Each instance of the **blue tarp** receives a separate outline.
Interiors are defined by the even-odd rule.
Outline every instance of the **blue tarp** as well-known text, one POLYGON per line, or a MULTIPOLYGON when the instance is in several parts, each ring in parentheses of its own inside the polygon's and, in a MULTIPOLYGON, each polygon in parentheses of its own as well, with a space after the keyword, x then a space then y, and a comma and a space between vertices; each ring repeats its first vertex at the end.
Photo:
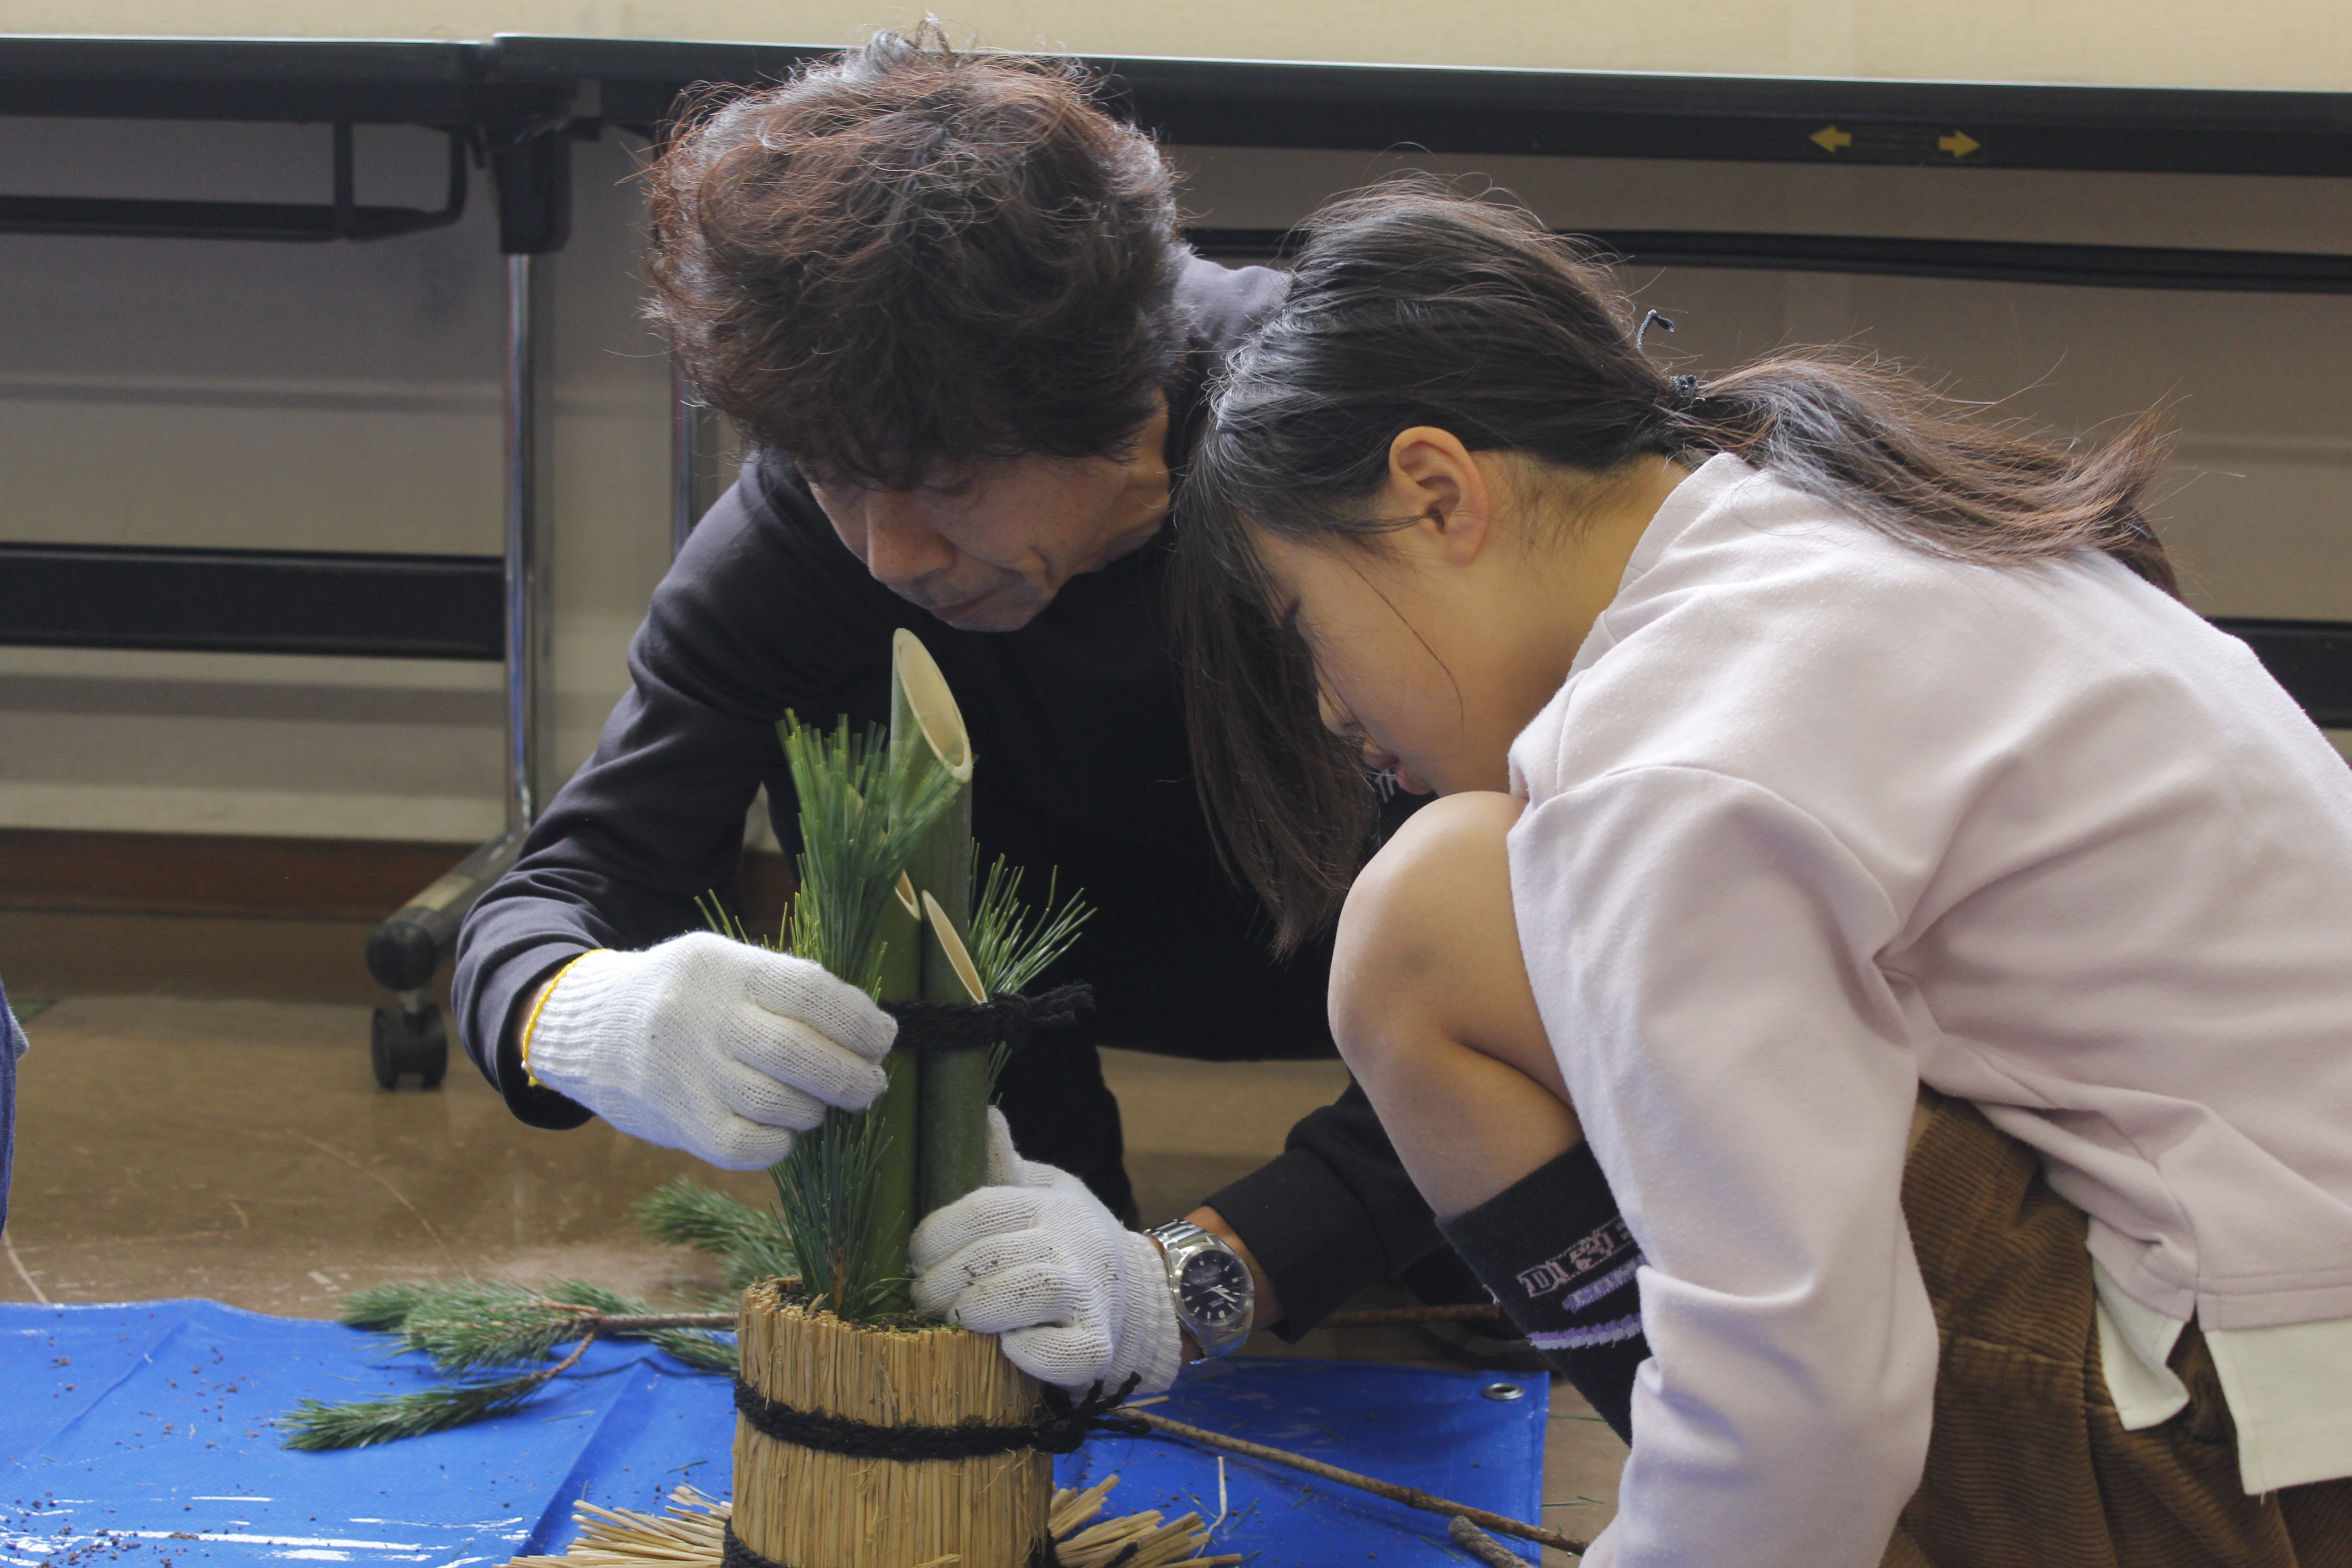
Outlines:
MULTIPOLYGON (((335 1454, 287 1452, 270 1422, 306 1396, 337 1402, 423 1387, 431 1373, 411 1354, 386 1359, 386 1341, 329 1323, 264 1316, 200 1300, 78 1307, 0 1305, 0 1564, 9 1568, 195 1568, 265 1560, 495 1568, 518 1553, 560 1552, 573 1537, 573 1501, 651 1510, 680 1481, 725 1496, 734 1420, 726 1384, 637 1345, 595 1345, 580 1367, 518 1414, 433 1437, 335 1454)), ((1538 1518, 1547 1387, 1533 1378, 1515 1401, 1484 1397, 1496 1376, 1334 1362, 1236 1359, 1193 1370, 1155 1412, 1528 1520, 1538 1518)), ((1227 1519, 1217 1549, 1250 1552, 1257 1568, 1351 1563, 1460 1563, 1438 1518, 1274 1466, 1227 1459, 1227 1519)), ((1059 1484, 1078 1487, 1118 1473, 1111 1510, 1218 1512, 1215 1457, 1177 1442, 1103 1436, 1057 1464, 1059 1484)))

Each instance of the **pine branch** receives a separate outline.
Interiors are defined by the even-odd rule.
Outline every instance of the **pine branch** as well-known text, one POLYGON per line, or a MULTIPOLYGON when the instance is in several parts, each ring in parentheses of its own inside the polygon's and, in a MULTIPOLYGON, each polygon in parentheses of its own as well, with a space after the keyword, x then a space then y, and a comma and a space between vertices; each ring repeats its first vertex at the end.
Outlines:
POLYGON ((676 1327, 628 1326, 625 1320, 635 1317, 657 1319, 645 1301, 577 1279, 551 1281, 546 1291, 549 1300, 566 1306, 588 1309, 598 1316, 585 1320, 592 1332, 602 1331, 619 1337, 648 1342, 684 1364, 701 1370, 733 1373, 739 1365, 735 1345, 707 1333, 676 1327))
POLYGON ((580 1280, 556 1280, 538 1289, 510 1282, 462 1279, 402 1287, 412 1303, 405 1319, 379 1324, 399 1334, 404 1348, 423 1352, 441 1373, 466 1373, 517 1366, 546 1359, 557 1346, 595 1331, 652 1342, 687 1364, 709 1370, 733 1370, 733 1347, 705 1333, 687 1332, 654 1312, 647 1302, 580 1280), (656 1319, 641 1327, 629 1320, 656 1319))
POLYGON ((518 1377, 456 1384, 387 1399, 332 1405, 307 1398, 278 1424, 290 1431, 284 1447, 299 1451, 323 1451, 368 1446, 425 1436, 512 1411, 523 1405, 540 1387, 577 1363, 598 1336, 591 1329, 566 1359, 546 1369, 518 1377))
POLYGON ((365 1289, 346 1297, 337 1318, 344 1326, 375 1331, 398 1331, 412 1312, 429 1299, 436 1287, 425 1282, 391 1282, 365 1289))
POLYGON ((740 1369, 737 1345, 705 1332, 673 1330, 645 1331, 643 1339, 680 1363, 697 1371, 733 1375, 740 1369))
POLYGON ((544 1361, 556 1346, 575 1337, 579 1331, 577 1316, 550 1305, 551 1294, 509 1282, 464 1279, 426 1290, 398 1330, 405 1348, 425 1353, 438 1372, 455 1374, 544 1361))
POLYGON ((782 1225, 772 1212, 763 1211, 688 1177, 678 1177, 656 1191, 630 1211, 640 1229, 656 1240, 698 1250, 720 1260, 726 1287, 734 1293, 765 1279, 793 1276, 798 1271, 782 1225))
POLYGON ((331 1404, 306 1398, 277 1424, 289 1432, 283 1446, 292 1450, 313 1452, 353 1448, 425 1436, 511 1412, 522 1405, 547 1379, 536 1373, 520 1377, 443 1385, 383 1400, 331 1404))
POLYGON ((578 1342, 563 1360, 522 1374, 463 1380, 382 1400, 333 1404, 306 1399, 278 1423, 290 1432, 286 1446, 304 1452, 362 1447, 446 1430, 520 1408, 545 1384, 574 1366, 600 1336, 643 1341, 696 1370, 732 1374, 739 1366, 735 1345, 704 1330, 731 1326, 731 1313, 656 1313, 642 1300, 576 1279, 551 1281, 541 1290, 503 1281, 462 1280, 383 1285, 356 1294, 345 1302, 342 1318, 348 1324, 397 1332, 404 1349, 421 1351, 444 1373, 505 1367, 547 1358, 558 1343, 578 1342))
MULTIPOLYGON (((1058 872, 1050 874, 1045 902, 1033 913, 1019 899, 1024 871, 1000 855, 986 871, 972 913, 969 951, 987 994, 994 996, 1021 991, 1070 949, 1094 910, 1077 892, 1057 905, 1058 872)), ((1011 1052, 1001 1041, 991 1052, 988 1079, 992 1094, 1011 1052)))

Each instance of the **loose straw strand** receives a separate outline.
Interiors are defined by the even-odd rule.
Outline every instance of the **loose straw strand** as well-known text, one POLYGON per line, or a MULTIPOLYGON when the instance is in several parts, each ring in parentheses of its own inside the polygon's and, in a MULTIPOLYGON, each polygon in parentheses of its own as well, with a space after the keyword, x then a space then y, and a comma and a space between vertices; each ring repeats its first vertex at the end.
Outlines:
MULTIPOLYGON (((584 1528, 566 1555, 517 1557, 508 1568, 720 1568, 731 1505, 682 1485, 671 1493, 668 1519, 627 1510, 606 1509, 582 1500, 574 1505, 573 1519, 584 1528)), ((1121 1517, 1072 1533, 1100 1512, 1118 1477, 1113 1476, 1083 1491, 1057 1490, 1051 1500, 1052 1531, 1065 1568, 1237 1568, 1242 1555, 1201 1556, 1209 1538, 1195 1513, 1165 1523, 1156 1510, 1121 1517)), ((908 1568, 953 1568, 961 1559, 952 1552, 908 1568)))

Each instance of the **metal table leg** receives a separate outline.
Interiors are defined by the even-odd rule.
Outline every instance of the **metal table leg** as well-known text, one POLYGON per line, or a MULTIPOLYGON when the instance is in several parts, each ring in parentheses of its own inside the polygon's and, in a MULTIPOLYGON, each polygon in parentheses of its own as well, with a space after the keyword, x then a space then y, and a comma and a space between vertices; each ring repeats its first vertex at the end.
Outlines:
POLYGON ((517 253, 507 258, 505 563, 506 569, 507 821, 501 836, 476 849, 375 930, 366 950, 370 971, 397 999, 375 1009, 371 1051, 376 1079, 387 1089, 413 1073, 426 1089, 438 1086, 446 1068, 447 1032, 437 1007, 425 996, 465 917, 483 891, 511 867, 543 802, 552 737, 547 565, 550 514, 546 491, 549 262, 545 257, 517 253))
POLYGON ((673 558, 683 549, 694 526, 724 490, 730 478, 724 466, 725 426, 719 417, 699 403, 674 358, 672 366, 671 537, 673 558))

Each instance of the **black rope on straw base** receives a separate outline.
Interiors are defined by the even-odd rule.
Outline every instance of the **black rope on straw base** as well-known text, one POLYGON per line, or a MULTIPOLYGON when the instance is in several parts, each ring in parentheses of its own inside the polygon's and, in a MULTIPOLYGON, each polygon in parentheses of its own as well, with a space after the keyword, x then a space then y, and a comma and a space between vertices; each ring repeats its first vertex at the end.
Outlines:
POLYGON ((730 1521, 724 1528, 722 1542, 722 1568, 787 1568, 787 1566, 765 1556, 744 1544, 735 1532, 730 1521))
MULTIPOLYGON (((730 1523, 723 1529, 722 1568, 783 1568, 787 1566, 760 1553, 742 1542, 730 1523)), ((1063 1568, 1055 1543, 1049 1536, 1039 1540, 1031 1552, 1024 1568, 1063 1568)), ((1121 1557, 1113 1559, 1114 1565, 1133 1554, 1134 1549, 1131 1545, 1121 1557)))
POLYGON ((1075 1452, 1091 1433, 1103 1430, 1134 1437, 1150 1431, 1142 1423, 1110 1414, 1135 1387, 1138 1377, 1132 1374, 1116 1392, 1106 1394, 1099 1384, 1076 1402, 1057 1387, 1044 1388, 1042 1408, 1030 1422, 995 1426, 975 1419, 950 1426, 879 1425, 835 1415, 801 1410, 776 1401, 738 1378, 735 1386, 735 1407, 754 1429, 776 1441, 850 1458, 912 1462, 976 1458, 1031 1449, 1056 1456, 1075 1452))
POLYGON ((1090 985, 1074 983, 1033 996, 1008 993, 981 1004, 949 1004, 914 1001, 881 1003, 882 1009, 899 1022, 894 1047, 925 1053, 990 1048, 1001 1043, 1014 1051, 1024 1047, 1037 1031, 1071 1026, 1095 1005, 1090 985))
MULTIPOLYGON (((1147 1436, 1151 1429, 1142 1422, 1111 1414, 1136 1388, 1140 1374, 1130 1374, 1115 1392, 1106 1394, 1098 1382, 1078 1401, 1050 1384, 1042 1390, 1040 1413, 1027 1423, 992 1426, 975 1420, 951 1426, 882 1425, 799 1410, 769 1398, 739 1378, 734 1385, 737 1409, 753 1428, 774 1440, 854 1458, 913 1461, 990 1457, 1027 1448, 1055 1455, 1074 1452, 1092 1432, 1106 1431, 1130 1436, 1147 1436)), ((722 1568, 788 1568, 743 1544, 730 1521, 723 1534, 722 1568)), ((1024 1568, 1062 1568, 1050 1535, 1035 1542, 1024 1568)))
POLYGON ((1116 1410, 1132 1393, 1139 1381, 1139 1373, 1130 1373, 1114 1392, 1106 1394, 1099 1383, 1095 1384, 1084 1398, 1076 1401, 1063 1389, 1048 1384, 1040 1391, 1044 1408, 1030 1425, 1036 1436, 1031 1446, 1042 1452, 1058 1456, 1075 1452, 1097 1431, 1132 1437, 1148 1436, 1152 1429, 1142 1421, 1117 1415, 1116 1410))

